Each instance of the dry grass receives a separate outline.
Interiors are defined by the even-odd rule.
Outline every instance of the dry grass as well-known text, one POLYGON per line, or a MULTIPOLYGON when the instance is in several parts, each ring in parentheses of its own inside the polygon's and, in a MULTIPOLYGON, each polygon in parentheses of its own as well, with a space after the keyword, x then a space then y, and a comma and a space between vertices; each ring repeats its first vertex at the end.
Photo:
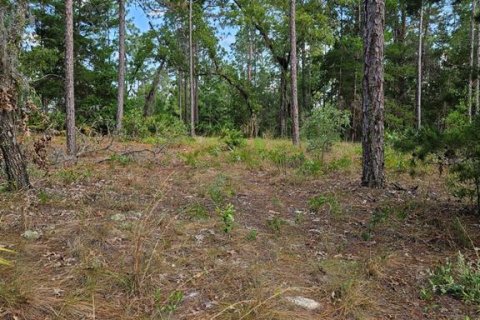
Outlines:
MULTIPOLYGON (((422 311, 427 304, 417 298, 422 271, 458 249, 462 241, 453 241, 452 237, 468 234, 470 243, 478 243, 478 237, 467 217, 460 217, 463 232, 444 237, 438 226, 448 224, 449 211, 458 210, 459 205, 450 203, 439 178, 427 183, 390 168, 398 183, 406 186, 419 185, 417 194, 391 190, 371 191, 358 187, 360 151, 358 144, 337 143, 321 165, 304 147, 298 148, 283 140, 249 140, 245 146, 233 151, 226 150, 222 142, 213 138, 199 138, 194 141, 187 139, 166 143, 164 151, 155 158, 147 154, 134 154, 128 160, 112 156, 110 151, 92 152, 75 164, 65 163, 51 167, 48 176, 32 168, 35 189, 24 194, 0 193, 0 244, 15 250, 13 267, 0 266, 0 319, 23 319, 380 319, 389 318, 440 319, 469 314, 472 310, 452 300, 445 305, 448 311, 425 315, 422 311), (334 216, 327 205, 313 212, 309 208, 309 200, 319 194, 334 194, 342 213, 334 216), (376 208, 394 207, 389 217, 371 229, 372 238, 366 241, 361 238, 376 208), (287 302, 287 296, 303 296, 321 302, 321 309, 306 311, 287 302), (225 233, 218 210, 231 203, 235 209, 235 223, 231 233, 225 233), (27 240, 20 235, 26 230, 36 230, 42 235, 37 241, 27 240), (432 218, 432 212, 436 213, 437 223, 432 218)), ((120 142, 111 146, 118 154, 128 149, 152 148, 148 144, 120 142)), ((51 147, 58 150, 62 141, 58 139, 51 147)), ((404 160, 390 159, 394 166, 404 160)))

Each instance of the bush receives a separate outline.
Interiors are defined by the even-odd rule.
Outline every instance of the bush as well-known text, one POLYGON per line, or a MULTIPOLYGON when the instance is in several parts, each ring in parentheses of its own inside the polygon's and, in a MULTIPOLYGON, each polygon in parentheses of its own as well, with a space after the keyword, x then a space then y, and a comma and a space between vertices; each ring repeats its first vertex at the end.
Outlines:
POLYGON ((434 159, 437 163, 441 173, 446 165, 450 167, 451 185, 454 195, 460 198, 468 198, 472 203, 475 199, 478 213, 480 214, 480 117, 476 117, 473 123, 466 123, 463 118, 458 119, 457 115, 454 112, 453 116, 447 118, 447 126, 446 130, 442 132, 433 128, 425 128, 418 132, 410 132, 396 144, 395 148, 405 151, 411 152, 413 156, 414 165, 416 160, 425 161, 429 159, 434 159))
POLYGON ((457 256, 457 260, 454 264, 448 259, 444 265, 439 266, 432 271, 428 271, 429 275, 428 286, 422 290, 421 295, 424 299, 431 297, 432 293, 451 296, 466 302, 480 303, 480 261, 468 262, 463 255, 459 252, 457 256))
POLYGON ((166 114, 160 114, 148 117, 144 117, 140 110, 134 109, 127 113, 124 118, 123 124, 124 132, 127 136, 137 138, 145 138, 155 136, 160 136, 168 138, 171 138, 185 135, 186 131, 185 125, 176 117, 166 114))
POLYGON ((322 108, 315 108, 305 122, 302 128, 302 136, 307 140, 309 149, 320 154, 322 161, 325 153, 329 150, 334 142, 340 140, 342 132, 350 125, 350 116, 348 112, 339 110, 330 105, 327 105, 322 108))
POLYGON ((226 128, 224 128, 221 133, 221 137, 222 141, 226 146, 229 150, 235 150, 236 148, 244 146, 246 143, 246 141, 242 132, 238 130, 226 128))

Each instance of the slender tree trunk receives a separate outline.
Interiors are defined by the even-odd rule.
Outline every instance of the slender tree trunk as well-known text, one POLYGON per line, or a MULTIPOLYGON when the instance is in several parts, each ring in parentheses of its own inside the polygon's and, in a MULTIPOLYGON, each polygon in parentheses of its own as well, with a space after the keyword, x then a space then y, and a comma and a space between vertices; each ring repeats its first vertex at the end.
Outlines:
POLYGON ((66 106, 67 154, 71 156, 76 156, 76 139, 75 116, 74 86, 74 50, 73 27, 73 0, 65 0, 65 41, 66 50, 65 53, 65 100, 66 106))
POLYGON ((384 163, 384 71, 383 67, 384 51, 385 0, 365 0, 365 22, 364 45, 364 68, 363 91, 363 129, 362 135, 363 157, 362 161, 363 168, 362 181, 362 185, 374 188, 383 188, 385 184, 384 163))
POLYGON ((124 109, 125 87, 126 60, 125 45, 125 36, 126 32, 125 21, 125 0, 118 0, 119 10, 119 58, 118 81, 118 89, 117 106, 116 125, 116 129, 119 133, 122 129, 122 125, 124 109))
POLYGON ((153 109, 156 94, 160 80, 161 76, 161 72, 163 69, 164 62, 161 62, 160 66, 157 69, 155 73, 151 88, 150 89, 146 97, 144 106, 144 110, 143 114, 145 118, 146 117, 152 116, 154 110, 153 109))
MULTIPOLYGON (((476 103, 475 104, 475 116, 478 116, 480 112, 480 22, 478 22, 477 25, 477 55, 476 78, 475 99, 476 103)), ((480 6, 480 0, 479 1, 479 8, 480 6)))
POLYGON ((416 124, 417 130, 420 130, 422 125, 422 81, 423 77, 422 74, 423 66, 422 62, 423 54, 423 29, 424 7, 422 2, 420 9, 419 33, 418 47, 417 58, 417 82, 416 105, 416 124))
POLYGON ((247 74, 247 78, 249 85, 252 85, 252 74, 253 54, 253 39, 251 27, 249 27, 248 30, 248 49, 247 74))
POLYGON ((299 121, 297 81, 297 47, 296 43, 297 39, 296 34, 296 0, 290 0, 290 33, 291 51, 290 55, 291 63, 291 88, 292 124, 293 128, 292 133, 292 140, 294 145, 300 145, 299 121))
POLYGON ((281 71, 280 88, 280 97, 281 101, 280 102, 280 135, 282 138, 286 137, 287 133, 287 108, 288 104, 287 89, 287 70, 282 69, 281 71))
POLYGON ((183 111, 182 90, 182 78, 181 71, 178 71, 177 73, 177 77, 178 95, 178 104, 180 121, 184 121, 183 115, 183 111))
POLYGON ((475 47, 474 43, 475 39, 475 20, 476 4, 476 0, 472 0, 471 18, 470 31, 470 44, 469 68, 469 73, 468 96, 468 114, 470 122, 472 121, 473 111, 473 101, 472 97, 473 85, 473 79, 474 57, 474 51, 475 47))
POLYGON ((194 84, 194 68, 193 45, 193 6, 193 0, 190 0, 189 3, 189 56, 190 60, 189 64, 190 70, 190 106, 191 118, 190 124, 191 128, 190 133, 193 138, 195 135, 195 98, 194 89, 195 85, 194 84))

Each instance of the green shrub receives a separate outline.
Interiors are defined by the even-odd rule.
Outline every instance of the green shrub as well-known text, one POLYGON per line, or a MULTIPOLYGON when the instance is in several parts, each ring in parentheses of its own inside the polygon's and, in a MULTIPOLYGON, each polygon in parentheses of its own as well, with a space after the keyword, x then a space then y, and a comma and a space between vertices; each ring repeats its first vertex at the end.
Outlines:
POLYGON ((139 138, 146 138, 152 136, 158 136, 170 138, 181 136, 186 134, 186 128, 183 122, 176 117, 166 114, 160 114, 148 117, 144 117, 142 113, 139 109, 133 109, 126 113, 123 123, 123 128, 124 132, 128 137, 139 138))
POLYGON ((319 155, 322 160, 323 160, 325 152, 329 150, 334 142, 340 140, 342 132, 350 125, 350 116, 348 112, 340 110, 328 104, 321 108, 314 108, 302 127, 302 136, 308 141, 308 148, 319 155))
POLYGON ((457 260, 453 264, 448 258, 444 265, 437 266, 433 271, 429 270, 428 286, 423 288, 421 296, 426 299, 432 295, 429 293, 444 295, 449 295, 455 298, 460 299, 465 302, 480 303, 480 260, 468 262, 464 256, 459 252, 457 256, 457 260))
POLYGON ((267 220, 267 226, 273 231, 277 233, 279 233, 281 230, 282 226, 286 224, 286 221, 280 218, 276 217, 267 220))
POLYGON ((246 140, 242 132, 238 130, 226 128, 224 128, 221 133, 221 139, 222 141, 229 150, 235 150, 236 148, 244 146, 246 144, 246 140))
POLYGON ((213 202, 217 205, 223 204, 226 199, 234 194, 232 187, 230 179, 226 176, 222 174, 218 174, 210 185, 208 189, 208 193, 213 202))
POLYGON ((329 194, 325 195, 318 195, 309 200, 309 206, 312 211, 319 212, 321 208, 323 208, 326 204, 329 208, 330 212, 334 214, 335 215, 337 215, 341 213, 341 207, 339 203, 334 194, 329 194))
POLYGON ((442 132, 434 128, 425 128, 418 132, 409 132, 399 141, 395 147, 402 151, 411 152, 413 156, 413 164, 416 164, 418 160, 425 161, 434 159, 438 162, 441 172, 444 166, 449 166, 451 175, 450 186, 454 195, 460 198, 465 198, 476 203, 478 213, 480 214, 480 117, 477 116, 470 125, 464 118, 455 114, 447 119, 447 128, 442 132))
POLYGON ((234 226, 234 218, 236 211, 233 205, 228 203, 225 207, 221 208, 217 208, 217 212, 220 216, 222 218, 223 226, 223 231, 226 233, 230 233, 232 230, 234 226))

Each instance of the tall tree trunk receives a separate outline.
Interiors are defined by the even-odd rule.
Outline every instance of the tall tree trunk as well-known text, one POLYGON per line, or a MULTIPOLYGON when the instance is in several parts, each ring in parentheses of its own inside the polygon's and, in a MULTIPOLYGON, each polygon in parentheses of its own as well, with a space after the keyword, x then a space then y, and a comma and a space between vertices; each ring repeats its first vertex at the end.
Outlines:
POLYGON ((143 114, 145 118, 146 117, 152 116, 153 112, 153 107, 155 99, 156 94, 160 80, 161 76, 161 72, 163 68, 164 62, 161 62, 160 66, 157 69, 155 73, 151 88, 150 89, 146 97, 144 106, 144 110, 143 114))
POLYGON ((279 116, 280 124, 280 135, 282 138, 287 136, 287 119, 288 113, 287 109, 288 105, 287 88, 287 75, 288 71, 282 68, 281 72, 280 87, 280 112, 279 116))
POLYGON ((418 48, 417 57, 417 81, 416 104, 416 124, 417 130, 420 130, 422 125, 422 80, 423 78, 422 74, 423 66, 422 62, 423 54, 423 29, 424 7, 422 2, 420 9, 419 32, 418 48))
POLYGON ((253 54, 253 39, 251 27, 248 27, 248 49, 247 68, 247 78, 249 85, 252 85, 252 74, 253 54))
POLYGON ((18 112, 17 100, 18 94, 18 89, 15 82, 17 57, 21 46, 20 41, 24 26, 27 5, 25 1, 18 1, 15 8, 12 7, 8 4, 0 4, 0 150, 3 161, 3 165, 7 179, 9 190, 28 189, 30 186, 29 178, 26 166, 26 162, 17 139, 16 113, 18 112))
POLYGON ((195 135, 195 107, 194 86, 195 88, 194 81, 194 68, 193 45, 193 5, 193 0, 190 0, 189 3, 189 58, 190 80, 190 120, 190 127, 190 133, 193 138, 195 135))
POLYGON ((67 154, 71 156, 76 156, 76 139, 75 116, 74 86, 74 50, 73 27, 73 0, 65 0, 65 54, 65 100, 66 106, 67 154))
POLYGON ((182 75, 181 71, 178 71, 177 73, 177 77, 178 95, 178 105, 180 121, 184 121, 183 112, 182 89, 182 75))
POLYGON ((296 34, 296 0, 290 0, 290 35, 291 51, 290 55, 291 63, 291 87, 292 127, 292 140, 294 145, 299 145, 300 143, 299 123, 298 106, 297 83, 297 47, 296 43, 297 39, 296 34))
POLYGON ((125 44, 125 36, 126 32, 125 21, 125 0, 118 0, 119 10, 119 53, 118 86, 117 109, 116 122, 116 126, 117 132, 122 131, 122 125, 124 109, 125 87, 126 61, 125 44))
POLYGON ((362 185, 374 188, 383 188, 385 184, 384 161, 384 71, 383 67, 384 51, 385 0, 365 0, 364 61, 363 98, 363 126, 362 133, 363 161, 362 185))
MULTIPOLYGON (((477 25, 477 61, 476 72, 476 76, 475 101, 476 99, 475 108, 475 116, 478 116, 480 112, 480 22, 478 22, 477 25)), ((480 0, 479 1, 479 8, 480 6, 480 0)))
POLYGON ((476 0, 472 0, 471 13, 470 36, 470 44, 469 68, 469 73, 468 96, 468 114, 470 122, 472 121, 473 111, 472 90, 473 92, 473 79, 474 57, 474 51, 475 47, 474 43, 475 33, 475 20, 476 4, 476 0))

